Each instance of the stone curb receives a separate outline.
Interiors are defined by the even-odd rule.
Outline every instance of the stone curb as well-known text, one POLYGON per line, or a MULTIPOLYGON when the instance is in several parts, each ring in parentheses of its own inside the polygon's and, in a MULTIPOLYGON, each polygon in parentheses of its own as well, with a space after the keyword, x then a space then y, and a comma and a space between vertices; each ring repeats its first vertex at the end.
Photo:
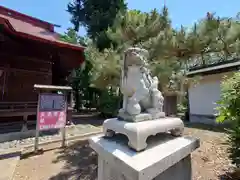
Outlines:
MULTIPOLYGON (((0 134, 0 143, 2 143, 10 141, 19 140, 27 138, 35 137, 36 131, 37 130, 26 130, 28 131, 18 132, 13 132, 2 134, 0 134)), ((70 126, 66 126, 66 131, 71 130, 72 127, 77 127, 77 124, 76 126, 74 125, 68 125, 70 126)), ((90 125, 91 128, 95 128, 99 129, 98 128, 93 126, 94 125, 90 125)), ((49 130, 50 133, 53 130, 49 130)), ((41 131, 40 134, 42 133, 41 131)), ((53 131, 55 131, 54 129, 53 131)))
MULTIPOLYGON (((99 131, 88 133, 83 134, 70 137, 66 138, 66 142, 72 141, 80 139, 82 139, 95 135, 101 134, 102 132, 100 129, 99 131)), ((61 137, 60 139, 59 137, 58 139, 47 141, 39 143, 39 146, 44 146, 49 144, 58 143, 62 141, 61 137)), ((26 145, 21 147, 21 149, 24 149, 22 150, 32 148, 34 147, 34 144, 29 144, 31 145, 26 145)))
MULTIPOLYGON (((12 148, 1 150, 0 151, 0 155, 5 154, 9 154, 19 152, 23 152, 25 150, 32 148, 34 148, 34 144, 28 144, 30 145, 25 145, 24 147, 24 145, 17 148, 15 147, 16 148, 12 148)), ((97 131, 89 133, 82 134, 66 138, 66 143, 76 140, 79 140, 84 139, 91 136, 97 135, 102 133, 102 132, 101 128, 99 131, 97 131)), ((55 139, 39 143, 39 146, 45 146, 47 145, 61 142, 63 140, 60 138, 56 138, 58 139, 55 139)))

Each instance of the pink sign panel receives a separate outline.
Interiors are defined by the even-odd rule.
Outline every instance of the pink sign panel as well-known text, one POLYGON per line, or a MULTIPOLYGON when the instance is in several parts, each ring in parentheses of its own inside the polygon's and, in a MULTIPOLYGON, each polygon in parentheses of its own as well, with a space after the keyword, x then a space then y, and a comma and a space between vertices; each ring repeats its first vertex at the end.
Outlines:
POLYGON ((66 116, 65 103, 65 99, 64 95, 54 94, 41 94, 40 97, 38 116, 38 126, 39 130, 57 129, 62 128, 65 126, 66 122, 66 116))
POLYGON ((65 126, 66 122, 66 113, 63 111, 51 111, 47 112, 39 112, 38 117, 39 123, 38 121, 39 129, 40 130, 56 129, 63 128, 65 126))

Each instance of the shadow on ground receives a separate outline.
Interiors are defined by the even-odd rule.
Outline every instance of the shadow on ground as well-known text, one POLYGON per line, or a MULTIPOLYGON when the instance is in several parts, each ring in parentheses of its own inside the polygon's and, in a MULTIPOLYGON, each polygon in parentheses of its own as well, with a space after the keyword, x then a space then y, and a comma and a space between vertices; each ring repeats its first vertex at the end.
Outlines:
POLYGON ((220 125, 211 125, 199 123, 192 123, 186 122, 184 123, 185 127, 198 129, 211 131, 216 132, 225 132, 226 130, 225 131, 226 126, 220 125))
POLYGON ((239 180, 240 178, 240 176, 236 176, 228 173, 224 174, 219 176, 219 180, 239 180))
POLYGON ((88 144, 87 140, 83 140, 85 141, 78 141, 71 144, 65 149, 60 150, 56 153, 58 153, 57 157, 53 162, 53 163, 57 163, 62 161, 66 162, 61 172, 58 174, 49 178, 49 180, 97 180, 97 156, 95 152, 88 146, 88 144))
POLYGON ((105 119, 99 116, 99 113, 94 113, 96 114, 84 114, 74 115, 72 121, 75 125, 80 124, 90 124, 96 127, 98 127, 102 126, 103 122, 105 119))
POLYGON ((226 172, 226 173, 219 176, 219 179, 222 180, 240 180, 240 168, 233 168, 228 172, 226 172))

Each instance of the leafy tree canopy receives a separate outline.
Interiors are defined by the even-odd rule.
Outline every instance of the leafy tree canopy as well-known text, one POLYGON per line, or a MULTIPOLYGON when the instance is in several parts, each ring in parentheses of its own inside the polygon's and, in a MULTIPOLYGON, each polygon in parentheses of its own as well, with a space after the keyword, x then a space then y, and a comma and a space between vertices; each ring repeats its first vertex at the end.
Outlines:
POLYGON ((71 15, 71 21, 74 25, 74 29, 78 32, 80 25, 82 25, 86 28, 88 36, 93 39, 96 43, 98 48, 101 50, 106 49, 104 48, 109 48, 112 42, 109 39, 104 32, 109 28, 107 27, 111 27, 119 11, 125 11, 126 9, 126 5, 124 1, 125 0, 74 0, 68 4, 68 11, 71 15))
POLYGON ((119 72, 119 63, 123 50, 130 46, 139 46, 149 50, 150 54, 149 60, 150 66, 154 75, 158 76, 161 83, 158 87, 162 89, 178 91, 183 84, 188 82, 185 77, 185 73, 189 66, 193 66, 199 64, 206 64, 213 63, 220 60, 226 60, 235 58, 239 58, 240 48, 240 23, 238 15, 234 18, 218 17, 213 13, 209 13, 190 28, 181 27, 180 29, 174 29, 171 24, 167 7, 164 7, 159 11, 155 9, 148 13, 143 12, 136 10, 119 11, 126 8, 124 1, 118 1, 122 5, 117 6, 117 1, 111 1, 111 3, 115 3, 119 10, 111 11, 106 13, 107 9, 111 7, 100 1, 80 0, 72 2, 68 5, 68 9, 72 16, 72 21, 76 28, 82 25, 86 27, 89 36, 92 41, 88 46, 86 51, 93 66, 93 77, 95 86, 102 88, 111 85, 118 86, 119 72), (108 43, 103 43, 100 48, 99 42, 104 42, 100 39, 109 39, 108 43), (106 16, 99 16, 102 12, 106 16), (98 7, 96 11, 93 7, 98 7))
POLYGON ((76 31, 72 28, 68 28, 67 31, 68 32, 66 32, 62 35, 60 37, 61 40, 67 42, 71 43, 72 44, 78 44, 84 46, 86 46, 85 38, 81 36, 78 35, 76 31))

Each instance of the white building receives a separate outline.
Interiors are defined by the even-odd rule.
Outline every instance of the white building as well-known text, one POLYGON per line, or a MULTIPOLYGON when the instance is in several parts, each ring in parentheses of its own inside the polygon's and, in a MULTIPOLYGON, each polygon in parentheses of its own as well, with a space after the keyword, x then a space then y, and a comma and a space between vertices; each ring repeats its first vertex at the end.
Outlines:
POLYGON ((197 83, 191 83, 188 89, 189 109, 189 118, 190 122, 196 122, 201 123, 214 124, 216 116, 217 111, 215 109, 217 106, 216 101, 220 100, 220 94, 221 88, 220 86, 224 76, 231 76, 235 72, 240 69, 240 61, 230 61, 227 63, 221 63, 214 65, 209 66, 202 68, 197 68, 190 70, 187 74, 188 77, 200 77, 196 79, 197 83))

